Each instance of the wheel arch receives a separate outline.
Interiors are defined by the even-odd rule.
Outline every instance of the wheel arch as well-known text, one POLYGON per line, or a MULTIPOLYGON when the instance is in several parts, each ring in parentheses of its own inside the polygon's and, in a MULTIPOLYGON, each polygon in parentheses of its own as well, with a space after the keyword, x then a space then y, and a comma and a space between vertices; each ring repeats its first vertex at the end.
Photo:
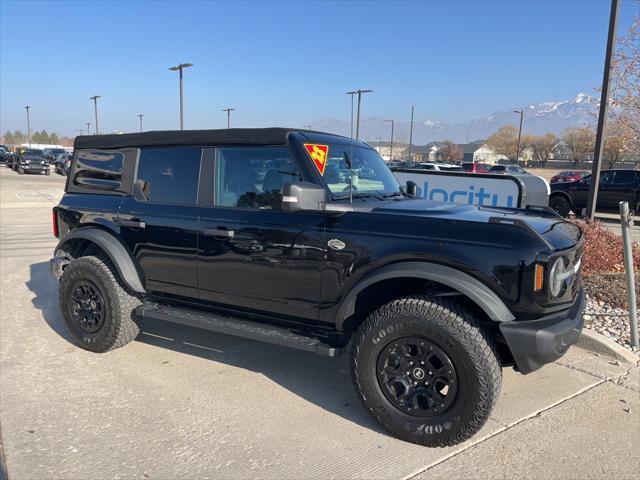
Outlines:
POLYGON ((336 329, 341 330, 345 329, 347 322, 357 314, 356 308, 359 296, 364 295, 369 290, 388 281, 410 281, 431 282, 445 286, 459 293, 481 310, 491 321, 498 322, 513 321, 514 317, 497 294, 477 279, 462 271, 448 266, 426 262, 403 262, 383 267, 367 275, 355 284, 341 302, 336 318, 336 329))
POLYGON ((568 202, 571 208, 572 206, 573 208, 573 202, 570 194, 569 193, 562 190, 557 190, 559 191, 554 191, 550 193, 549 198, 550 201, 552 197, 557 196, 561 196, 565 198, 568 202))
POLYGON ((137 293, 146 293, 144 288, 142 279, 143 277, 137 263, 122 243, 112 234, 102 229, 95 227, 85 227, 77 230, 68 235, 56 246, 55 253, 56 257, 70 256, 69 248, 72 252, 74 244, 77 250, 79 246, 82 250, 86 251, 87 243, 98 248, 106 254, 115 266, 120 277, 130 289, 137 293))

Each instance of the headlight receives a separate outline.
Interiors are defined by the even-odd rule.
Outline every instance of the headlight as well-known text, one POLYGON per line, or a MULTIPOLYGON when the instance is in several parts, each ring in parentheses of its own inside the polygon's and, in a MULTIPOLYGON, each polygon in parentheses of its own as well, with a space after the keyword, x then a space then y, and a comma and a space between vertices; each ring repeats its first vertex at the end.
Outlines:
POLYGON ((44 165, 46 164, 46 161, 41 161, 41 164, 44 165))
POLYGON ((574 280, 572 277, 577 274, 580 266, 580 260, 576 264, 571 266, 568 257, 561 256, 554 260, 549 273, 549 293, 556 298, 564 295, 569 284, 574 280))

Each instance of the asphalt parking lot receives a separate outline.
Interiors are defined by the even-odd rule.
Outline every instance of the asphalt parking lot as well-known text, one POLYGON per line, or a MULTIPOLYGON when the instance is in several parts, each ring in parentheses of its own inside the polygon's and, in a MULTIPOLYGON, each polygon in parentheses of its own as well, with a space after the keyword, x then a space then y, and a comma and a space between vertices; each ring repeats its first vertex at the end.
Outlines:
POLYGON ((298 351, 162 322, 147 322, 142 335, 127 347, 102 355, 75 348, 65 330, 57 304, 57 284, 48 271, 48 262, 56 242, 51 231, 51 210, 64 191, 63 176, 22 176, 0 167, 0 428, 9 479, 46 478, 323 478, 391 478, 396 479, 457 477, 594 478, 636 478, 640 455, 640 369, 573 348, 566 357, 527 377, 505 369, 503 391, 490 421, 476 437, 462 445, 444 449, 428 449, 403 442, 383 433, 360 405, 352 388, 346 357, 329 359, 298 351))

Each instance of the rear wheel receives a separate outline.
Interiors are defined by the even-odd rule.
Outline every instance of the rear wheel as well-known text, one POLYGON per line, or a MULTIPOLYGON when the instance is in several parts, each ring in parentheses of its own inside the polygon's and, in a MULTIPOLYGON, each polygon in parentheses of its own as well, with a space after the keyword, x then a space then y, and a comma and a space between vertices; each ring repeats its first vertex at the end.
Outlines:
POLYGON ((457 305, 435 297, 417 296, 394 300, 370 315, 359 328, 353 345, 351 367, 354 384, 360 398, 373 417, 388 431, 401 439, 426 446, 439 447, 454 445, 471 437, 484 425, 498 397, 501 385, 501 368, 494 346, 485 336, 472 316, 457 305))
POLYGON ((95 352, 105 352, 125 345, 133 340, 140 332, 141 320, 137 315, 136 309, 141 303, 140 299, 126 290, 117 277, 114 268, 109 259, 103 257, 87 256, 73 260, 65 269, 60 281, 59 300, 65 323, 70 333, 82 348, 95 352))
POLYGON ((571 210, 571 206, 567 198, 562 195, 555 195, 550 198, 549 202, 549 206, 565 219, 571 210))

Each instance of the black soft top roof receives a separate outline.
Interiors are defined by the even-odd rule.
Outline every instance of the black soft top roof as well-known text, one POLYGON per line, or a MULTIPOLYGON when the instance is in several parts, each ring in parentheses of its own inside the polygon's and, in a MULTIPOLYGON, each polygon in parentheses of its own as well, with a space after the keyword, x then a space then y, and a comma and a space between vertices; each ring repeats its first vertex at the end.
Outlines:
POLYGON ((83 136, 76 136, 74 143, 74 149, 100 148, 104 149, 113 148, 175 145, 232 145, 236 144, 263 145, 285 145, 287 141, 287 135, 292 132, 298 132, 311 139, 317 136, 330 136, 343 141, 352 141, 348 138, 321 132, 315 132, 307 130, 287 128, 275 128, 241 128, 210 130, 188 130, 154 131, 137 133, 83 136))

